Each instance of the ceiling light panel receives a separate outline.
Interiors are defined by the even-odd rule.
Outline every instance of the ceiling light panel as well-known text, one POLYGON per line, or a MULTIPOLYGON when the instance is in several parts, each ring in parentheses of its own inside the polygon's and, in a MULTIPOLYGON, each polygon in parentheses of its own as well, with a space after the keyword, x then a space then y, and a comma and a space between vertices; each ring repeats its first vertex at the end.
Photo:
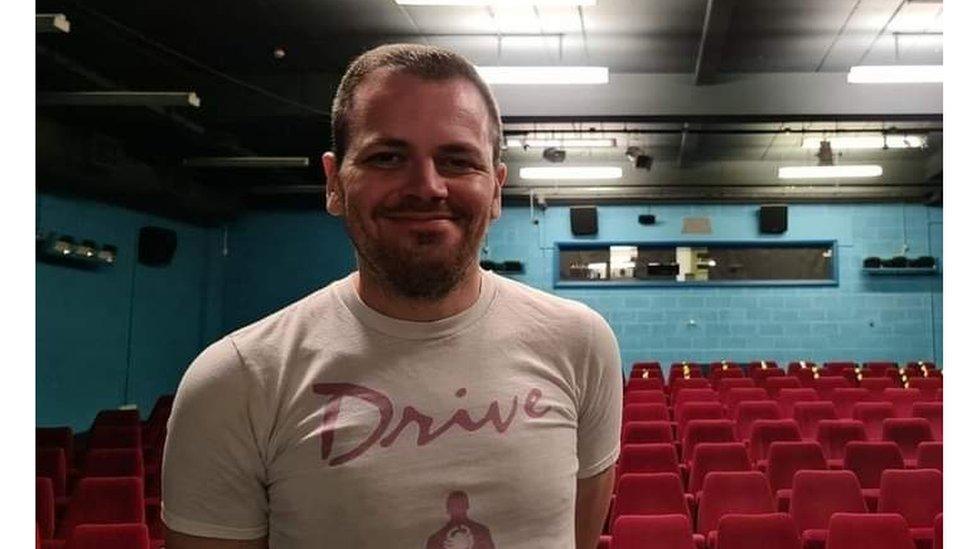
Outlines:
POLYGON ((943 79, 943 65, 900 65, 898 66, 855 66, 851 68, 847 79, 849 83, 869 84, 878 83, 941 83, 943 79))
POLYGON ((943 32, 942 18, 943 4, 934 2, 906 2, 888 26, 887 31, 892 32, 908 33, 917 32, 943 32))
POLYGON ((833 165, 831 166, 805 166, 783 167, 779 168, 778 175, 779 179, 819 179, 828 178, 832 179, 839 178, 865 178, 881 176, 883 172, 882 167, 877 165, 833 165))
POLYGON ((812 137, 804 138, 802 146, 805 149, 819 150, 821 141, 826 140, 830 142, 832 149, 874 149, 893 148, 923 148, 926 143, 925 137, 917 135, 889 135, 885 136, 877 135, 875 136, 850 136, 822 138, 818 137, 812 137))

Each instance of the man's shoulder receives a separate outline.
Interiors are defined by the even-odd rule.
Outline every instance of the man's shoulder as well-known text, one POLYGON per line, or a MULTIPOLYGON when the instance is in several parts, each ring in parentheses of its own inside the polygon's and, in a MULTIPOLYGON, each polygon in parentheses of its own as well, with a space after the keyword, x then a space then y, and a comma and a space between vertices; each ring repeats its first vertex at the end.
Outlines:
POLYGON ((590 326, 592 322, 604 320, 600 314, 584 303, 546 292, 517 281, 497 275, 491 275, 496 277, 502 302, 508 311, 520 317, 543 319, 563 325, 585 328, 590 326))

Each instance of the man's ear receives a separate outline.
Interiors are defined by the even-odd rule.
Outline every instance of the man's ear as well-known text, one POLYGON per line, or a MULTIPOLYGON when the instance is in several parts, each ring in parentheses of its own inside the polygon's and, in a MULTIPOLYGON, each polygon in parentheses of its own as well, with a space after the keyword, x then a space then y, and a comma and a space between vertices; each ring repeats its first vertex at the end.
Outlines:
POLYGON ((322 154, 322 162, 326 180, 326 209, 329 214, 340 217, 345 215, 344 191, 339 176, 339 163, 334 153, 330 151, 322 154))
POLYGON ((499 218, 501 214, 501 191, 507 180, 508 171, 506 164, 500 162, 496 168, 495 166, 495 182, 492 199, 490 219, 494 220, 499 218))

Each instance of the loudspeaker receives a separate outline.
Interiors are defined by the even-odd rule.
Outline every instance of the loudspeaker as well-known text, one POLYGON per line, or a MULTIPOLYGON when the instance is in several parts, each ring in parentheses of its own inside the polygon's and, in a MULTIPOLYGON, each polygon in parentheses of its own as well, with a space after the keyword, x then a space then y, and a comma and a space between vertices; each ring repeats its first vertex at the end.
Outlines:
POLYGON ((138 259, 139 263, 150 266, 164 266, 169 264, 172 259, 176 249, 177 239, 175 231, 159 227, 145 226, 140 229, 138 244, 138 259))
POLYGON ((573 235, 592 235, 598 233, 597 210, 596 206, 582 206, 580 207, 571 207, 570 212, 571 230, 573 235))
POLYGON ((655 215, 647 214, 641 214, 638 218, 638 223, 644 225, 652 225, 656 223, 656 219, 655 215))
POLYGON ((760 233, 765 234, 780 234, 786 232, 788 224, 787 219, 787 205, 765 205, 760 207, 760 233))

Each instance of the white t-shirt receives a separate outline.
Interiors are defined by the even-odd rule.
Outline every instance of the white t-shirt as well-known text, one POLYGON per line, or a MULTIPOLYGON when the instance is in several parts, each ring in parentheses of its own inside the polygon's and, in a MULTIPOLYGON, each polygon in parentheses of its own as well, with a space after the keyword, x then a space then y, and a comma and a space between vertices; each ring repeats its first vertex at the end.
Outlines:
POLYGON ((576 479, 591 477, 611 466, 619 455, 622 385, 619 350, 611 329, 596 311, 485 271, 478 302, 458 315, 432 322, 410 322, 383 316, 360 301, 351 275, 213 344, 194 361, 182 379, 171 415, 163 465, 163 519, 170 529, 195 536, 252 540, 267 535, 272 549, 385 548, 573 548, 576 479))

